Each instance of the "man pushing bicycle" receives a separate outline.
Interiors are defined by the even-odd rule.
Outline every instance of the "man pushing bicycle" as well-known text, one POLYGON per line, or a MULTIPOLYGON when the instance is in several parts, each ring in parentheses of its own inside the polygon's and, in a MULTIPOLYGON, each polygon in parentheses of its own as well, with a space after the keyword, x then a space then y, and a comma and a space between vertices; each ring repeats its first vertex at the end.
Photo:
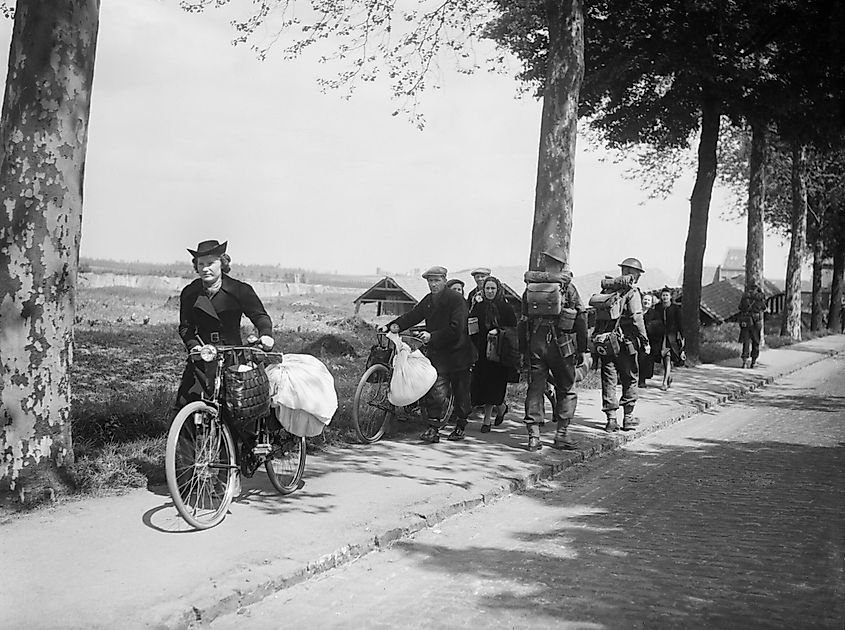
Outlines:
POLYGON ((447 268, 435 265, 421 275, 428 281, 430 292, 409 312, 395 319, 382 329, 396 333, 409 328, 425 320, 425 330, 418 335, 427 346, 427 355, 437 372, 437 380, 421 402, 428 414, 429 427, 420 437, 423 441, 431 443, 439 442, 443 410, 447 407, 451 389, 455 402, 456 427, 446 438, 451 441, 463 440, 468 417, 471 410, 470 393, 470 369, 475 359, 474 348, 468 336, 467 319, 468 313, 466 301, 455 291, 446 290, 447 268))

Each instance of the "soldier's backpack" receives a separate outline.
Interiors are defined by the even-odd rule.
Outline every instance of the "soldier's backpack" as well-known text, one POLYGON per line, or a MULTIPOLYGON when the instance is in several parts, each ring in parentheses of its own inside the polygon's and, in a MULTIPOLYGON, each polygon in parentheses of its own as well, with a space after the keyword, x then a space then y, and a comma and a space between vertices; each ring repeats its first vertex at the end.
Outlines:
POLYGON ((619 276, 615 278, 606 278, 601 282, 602 292, 592 295, 589 301, 589 306, 595 310, 596 316, 596 328, 599 328, 599 322, 605 323, 609 322, 616 324, 620 318, 627 297, 634 288, 633 276, 619 276))
POLYGON ((525 301, 525 314, 530 318, 544 317, 549 318, 560 317, 563 305, 563 290, 571 279, 571 275, 566 273, 554 273, 539 271, 527 271, 523 277, 526 284, 525 301))

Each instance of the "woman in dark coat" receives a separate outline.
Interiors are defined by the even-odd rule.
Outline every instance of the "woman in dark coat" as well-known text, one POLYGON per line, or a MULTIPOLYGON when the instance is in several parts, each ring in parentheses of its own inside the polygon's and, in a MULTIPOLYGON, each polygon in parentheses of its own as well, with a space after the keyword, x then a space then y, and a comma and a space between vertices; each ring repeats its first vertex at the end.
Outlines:
MULTIPOLYGON (((643 317, 650 345, 653 346, 660 341, 655 342, 654 330, 656 323, 653 306, 654 300, 654 296, 648 292, 642 295, 643 317)), ((646 387, 646 381, 654 376, 654 360, 651 353, 646 353, 643 345, 638 349, 638 362, 639 372, 638 383, 639 387, 646 387)))
POLYGON ((478 332, 471 337, 478 351, 478 359, 472 371, 471 394, 473 406, 484 406, 484 418, 482 423, 481 432, 489 432, 493 421, 493 414, 495 409, 495 422, 497 426, 501 424, 508 409, 504 401, 506 389, 510 374, 513 369, 500 362, 487 360, 488 338, 495 338, 503 333, 503 328, 516 326, 517 322, 515 311, 505 302, 502 285, 497 278, 490 276, 484 281, 481 300, 474 300, 469 315, 478 319, 478 332))
MULTIPOLYGON (((215 240, 200 242, 196 250, 187 249, 192 257, 192 264, 199 277, 184 288, 180 296, 180 309, 179 334, 186 348, 190 352, 199 346, 206 344, 243 345, 240 332, 242 315, 246 315, 256 328, 260 337, 260 346, 266 350, 272 349, 274 343, 271 319, 252 287, 229 276, 231 258, 226 253, 227 242, 221 243, 215 240)), ((186 366, 177 395, 174 414, 187 403, 200 398, 205 364, 189 361, 186 366)))
POLYGON ((682 366, 685 360, 683 327, 681 309, 679 305, 672 302, 672 290, 665 286, 660 293, 660 302, 653 308, 654 314, 654 338, 657 343, 652 343, 653 360, 662 362, 664 372, 661 389, 666 390, 671 386, 672 380, 671 372, 673 364, 677 366, 682 366))

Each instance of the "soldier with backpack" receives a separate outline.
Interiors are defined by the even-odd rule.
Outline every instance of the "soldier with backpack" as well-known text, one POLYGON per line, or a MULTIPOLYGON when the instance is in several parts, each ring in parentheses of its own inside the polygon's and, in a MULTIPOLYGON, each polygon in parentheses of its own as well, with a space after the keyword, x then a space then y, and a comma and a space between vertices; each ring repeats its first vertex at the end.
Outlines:
POLYGON ((595 353, 601 370, 602 394, 602 409, 607 418, 606 431, 610 432, 619 430, 617 422, 617 410, 621 405, 624 412, 622 430, 634 430, 638 424, 633 414, 637 396, 638 372, 637 355, 640 348, 649 354, 650 346, 644 322, 641 295, 636 283, 644 271, 642 264, 637 258, 627 258, 619 264, 622 275, 615 278, 607 278, 602 281, 602 292, 591 296, 590 305, 596 312, 596 324, 592 338, 595 353), (622 385, 622 397, 618 400, 616 391, 617 381, 622 385))
POLYGON ((522 315, 528 372, 528 387, 525 404, 529 451, 541 450, 540 427, 544 422, 544 394, 550 376, 556 395, 552 414, 557 426, 553 448, 574 450, 577 446, 567 431, 575 412, 577 396, 573 389, 576 378, 576 368, 583 363, 587 345, 587 326, 585 309, 575 286, 571 284, 572 274, 567 267, 563 252, 556 248, 544 252, 544 271, 529 271, 525 273, 526 290, 523 296, 522 315))

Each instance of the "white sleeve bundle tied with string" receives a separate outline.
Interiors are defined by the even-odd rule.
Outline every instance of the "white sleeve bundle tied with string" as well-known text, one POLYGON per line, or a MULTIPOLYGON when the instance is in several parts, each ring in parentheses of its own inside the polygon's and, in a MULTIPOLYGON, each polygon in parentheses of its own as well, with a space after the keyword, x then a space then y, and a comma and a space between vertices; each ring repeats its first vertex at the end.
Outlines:
POLYGON ((427 357, 419 350, 412 350, 396 333, 389 333, 388 337, 394 344, 397 350, 393 362, 393 373, 388 394, 388 400, 393 404, 399 406, 409 405, 423 397, 431 388, 437 377, 437 372, 427 357))
POLYGON ((270 365, 266 368, 270 382, 270 392, 271 406, 283 427, 293 435, 309 437, 319 435, 330 422, 338 407, 338 403, 333 377, 325 365, 313 356, 304 354, 285 354, 282 363, 270 365))

